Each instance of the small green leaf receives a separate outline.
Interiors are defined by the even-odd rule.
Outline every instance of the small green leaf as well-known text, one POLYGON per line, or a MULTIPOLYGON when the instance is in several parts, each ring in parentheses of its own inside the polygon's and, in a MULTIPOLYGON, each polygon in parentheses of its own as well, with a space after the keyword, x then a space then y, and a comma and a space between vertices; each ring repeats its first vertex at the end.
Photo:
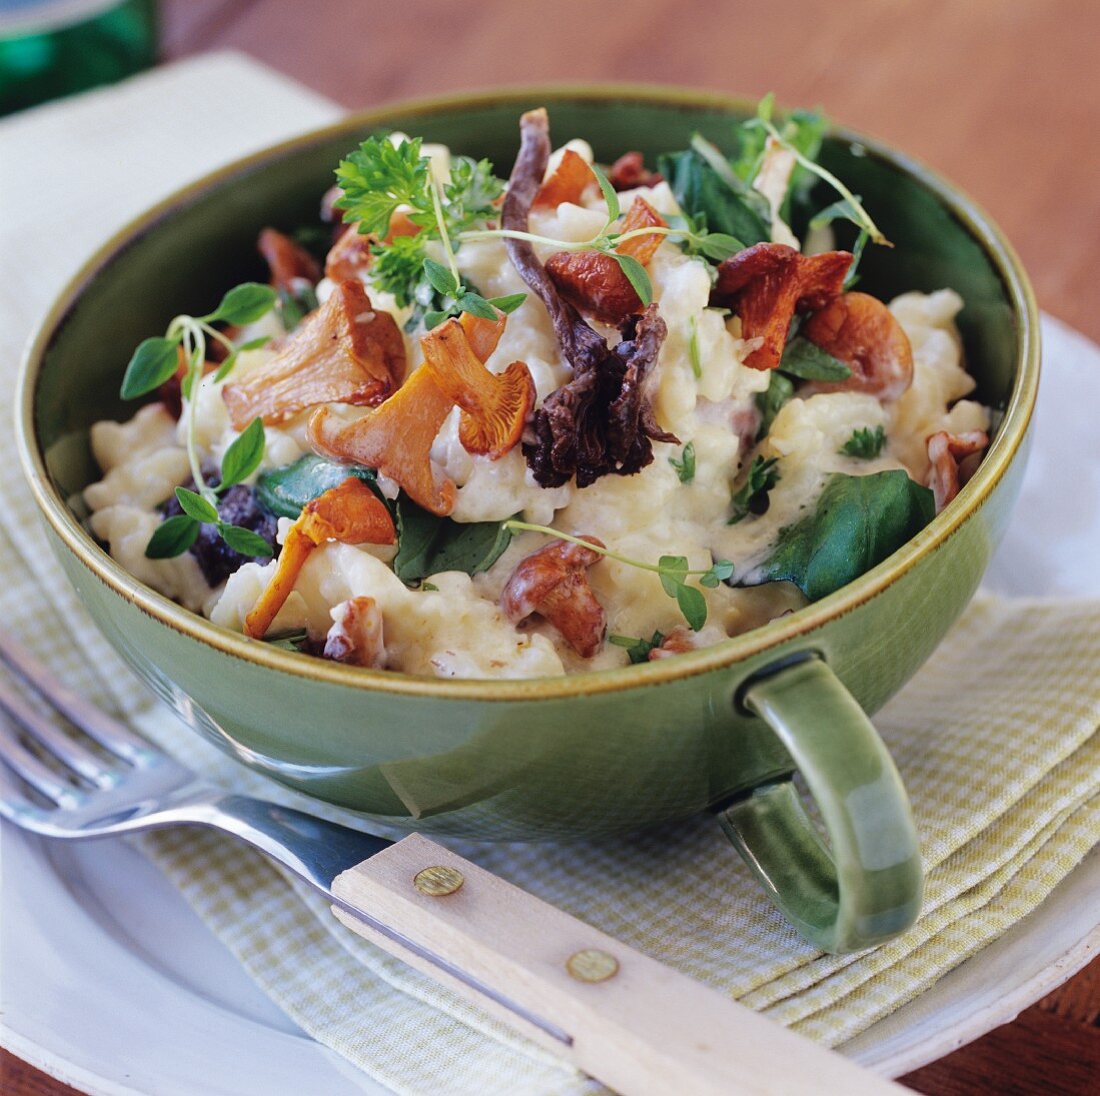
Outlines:
POLYGON ((720 262, 745 249, 745 245, 735 237, 725 233, 703 233, 695 236, 695 243, 699 251, 712 260, 720 262))
POLYGON ((592 164, 591 169, 596 178, 608 208, 608 215, 609 221, 615 221, 621 214, 621 207, 618 195, 613 186, 603 172, 596 164, 592 164))
POLYGON ((420 587, 421 591, 426 592, 439 592, 439 587, 428 581, 424 581, 420 587))
POLYGON ((250 476, 259 466, 263 458, 265 447, 265 435, 262 419, 256 417, 249 425, 233 442, 227 449, 222 460, 220 490, 242 482, 250 476))
POLYGON ((199 534, 201 524, 185 514, 169 517, 156 528, 145 549, 145 558, 156 559, 174 558, 184 553, 193 545, 199 534))
POLYGON ((851 376, 851 369, 845 364, 802 336, 797 336, 787 342, 778 368, 784 373, 801 379, 831 382, 841 381, 851 376))
POLYGON ((119 394, 124 399, 134 399, 157 388, 175 374, 179 365, 178 339, 156 337, 143 340, 135 350, 128 364, 119 394))
POLYGON ((242 325, 255 322, 274 307, 277 298, 275 290, 270 286, 251 282, 247 282, 230 289, 225 295, 215 311, 201 318, 208 322, 222 322, 234 325, 242 325))
POLYGON ((652 285, 648 274, 645 268, 637 259, 632 256, 615 252, 608 252, 618 264, 635 290, 643 306, 648 306, 652 301, 652 285))
POLYGON ((175 489, 176 497, 185 514, 201 523, 217 523, 219 519, 218 510, 208 500, 193 490, 180 486, 175 489))
POLYGON ((681 583, 677 588, 675 596, 680 609, 690 628, 694 631, 698 631, 705 625, 707 618, 707 604, 704 596, 699 589, 681 583))
POLYGON ((780 409, 794 396, 794 385, 790 378, 776 370, 772 370, 769 381, 769 387, 763 392, 757 393, 755 401, 761 416, 761 422, 756 437, 758 441, 767 436, 774 420, 780 409))
POLYGON ((839 453, 843 455, 857 459, 870 460, 879 456, 886 444, 886 436, 884 427, 880 425, 873 430, 868 427, 855 429, 849 439, 841 446, 839 453))
POLYGON ((450 269, 442 264, 430 258, 425 258, 423 266, 428 281, 437 292, 444 296, 457 297, 460 290, 459 283, 450 269))
POLYGON ((676 597, 678 588, 684 583, 688 570, 688 562, 685 556, 667 556, 660 556, 658 563, 658 571, 660 580, 665 593, 671 597, 676 597))
POLYGON ((859 234, 852 248, 853 258, 844 279, 842 287, 844 291, 848 290, 860 280, 857 271, 866 245, 871 235, 863 228, 859 234))
POLYGON ((755 456, 746 479, 740 488, 731 496, 731 514, 726 524, 737 524, 751 513, 760 514, 766 512, 768 505, 768 494, 781 477, 776 466, 778 457, 767 458, 755 456))
POLYGON ((696 460, 694 442, 689 442, 683 449, 679 459, 670 455, 668 459, 670 464, 677 473, 681 483, 688 484, 693 481, 696 471, 696 460))
POLYGON ((513 294, 491 298, 488 301, 493 307, 506 314, 510 314, 520 307, 527 297, 527 293, 515 293, 513 294))
MULTIPOLYGON (((854 204, 846 198, 840 198, 824 208, 812 217, 809 223, 810 229, 817 229, 825 226, 838 219, 847 220, 858 225, 862 225, 854 204)), ((854 195, 855 201, 860 202, 862 198, 858 195, 854 195)))
POLYGON ((608 636, 608 640, 611 644, 625 649, 632 664, 639 664, 648 661, 649 652, 661 646, 665 637, 660 631, 655 631, 650 640, 613 634, 608 636))
POLYGON ((308 639, 308 632, 303 629, 272 638, 266 636, 264 641, 273 647, 294 652, 301 652, 302 648, 308 639))
POLYGON ((732 577, 734 573, 734 565, 732 561, 726 560, 718 560, 713 563, 711 570, 720 581, 726 581, 732 577))
POLYGON ((441 323, 450 317, 451 311, 430 311, 423 314, 424 330, 431 331, 441 323))
POLYGON ((456 302, 456 307, 459 312, 465 312, 492 321, 498 318, 493 306, 484 298, 475 293, 468 292, 461 295, 456 302))
POLYGON ((272 548, 265 539, 249 529, 225 523, 219 523, 218 530, 226 544, 232 549, 242 555, 252 557, 271 558, 273 553, 272 548))
POLYGON ((698 337, 698 333, 696 317, 692 315, 689 320, 689 332, 688 345, 689 359, 694 376, 697 380, 702 378, 703 372, 698 337))

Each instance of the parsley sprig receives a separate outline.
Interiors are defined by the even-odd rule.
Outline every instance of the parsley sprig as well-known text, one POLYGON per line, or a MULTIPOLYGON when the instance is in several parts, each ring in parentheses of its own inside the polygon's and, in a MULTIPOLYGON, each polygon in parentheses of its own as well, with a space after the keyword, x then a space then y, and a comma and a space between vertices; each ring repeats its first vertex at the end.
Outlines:
POLYGON ((414 236, 401 236, 373 248, 376 259, 371 275, 373 283, 393 294, 399 307, 418 306, 413 320, 421 319, 429 330, 448 317, 465 312, 488 319, 516 310, 526 297, 521 293, 487 299, 463 282, 458 270, 454 247, 467 230, 496 216, 494 203, 503 191, 503 182, 494 176, 490 162, 457 156, 451 165, 450 180, 442 188, 431 171, 430 158, 422 152, 421 138, 394 142, 384 137, 370 137, 340 163, 336 174, 343 193, 334 205, 345 212, 345 221, 358 222, 358 231, 385 238, 393 217, 401 207, 407 207, 407 217, 422 230, 414 236), (434 240, 441 245, 445 261, 441 263, 427 255, 427 243, 434 240))
POLYGON ((737 524, 751 513, 762 514, 768 509, 768 493, 778 482, 780 478, 776 457, 767 458, 757 455, 753 461, 746 479, 740 488, 731 496, 731 513, 727 525, 737 524))
POLYGON ((539 533, 582 546, 606 557, 636 568, 656 573, 666 594, 675 599, 690 628, 697 632, 705 625, 708 611, 705 598, 701 590, 687 583, 688 577, 698 577, 699 585, 712 589, 733 576, 734 564, 727 560, 717 560, 707 569, 690 569, 687 558, 683 556, 664 555, 654 564, 639 561, 552 528, 512 519, 504 522, 502 526, 514 532, 526 531, 539 533))
POLYGON ((276 293, 270 286, 246 282, 228 291, 214 311, 203 316, 178 315, 169 323, 165 336, 145 339, 138 345, 127 366, 120 392, 123 399, 134 399, 155 390, 170 379, 179 369, 181 349, 186 369, 180 389, 187 402, 186 448, 196 492, 180 488, 176 493, 185 512, 160 524, 146 548, 148 558, 170 558, 187 550, 197 538, 201 520, 214 523, 229 546, 244 555, 270 555, 270 545, 248 530, 219 521, 216 508, 219 493, 251 475, 263 458, 265 441, 262 422, 257 418, 226 450, 219 487, 210 487, 203 476, 196 438, 197 422, 193 397, 202 378, 208 337, 222 344, 229 352, 214 375, 214 381, 223 380, 233 368, 241 351, 261 347, 268 339, 263 337, 236 344, 212 324, 246 325, 258 320, 276 305, 276 293), (180 490, 200 501, 191 503, 192 510, 205 516, 196 519, 180 497, 180 490))
POLYGON ((870 460, 879 456, 886 445, 886 434, 883 426, 879 425, 873 430, 869 427, 857 428, 839 450, 840 454, 857 459, 870 460))

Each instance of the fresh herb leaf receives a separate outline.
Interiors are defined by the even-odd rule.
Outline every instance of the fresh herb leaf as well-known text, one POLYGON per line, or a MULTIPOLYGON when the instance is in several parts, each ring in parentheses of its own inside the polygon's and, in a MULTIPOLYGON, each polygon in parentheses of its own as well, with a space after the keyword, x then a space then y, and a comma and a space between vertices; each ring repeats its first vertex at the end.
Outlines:
POLYGON ((819 498, 814 513, 782 531, 776 551, 765 564, 749 575, 747 584, 786 580, 795 583, 810 600, 817 600, 837 590, 880 563, 919 532, 933 518, 935 510, 932 492, 911 479, 904 470, 891 470, 864 476, 832 474, 819 498))
POLYGON ((492 321, 497 320, 497 313, 489 302, 478 294, 471 292, 464 292, 455 303, 455 307, 458 312, 465 312, 492 321))
POLYGON ((173 558, 186 552, 195 542, 200 532, 200 523, 187 515, 181 514, 169 518, 158 525, 145 548, 145 557, 152 559, 162 559, 173 558))
POLYGON ((596 164, 592 164, 591 169, 597 181, 608 208, 608 218, 609 222, 617 220, 621 214, 621 207, 618 194, 602 170, 596 164))
POLYGON ((788 377, 776 370, 771 370, 768 387, 765 391, 757 393, 755 400, 761 419, 760 425, 756 437, 757 442, 767 436, 778 412, 793 396, 794 384, 788 377))
POLYGON ((498 214, 494 204, 503 192, 504 182, 494 176, 491 162, 485 159, 477 161, 465 156, 457 156, 452 159, 450 169, 450 182, 443 188, 447 200, 444 211, 449 231, 455 234, 480 221, 492 218, 498 214))
POLYGON ((501 312, 507 315, 517 310, 526 299, 527 293, 515 293, 488 299, 488 303, 501 312))
POLYGON ((783 373, 800 379, 832 382, 845 380, 852 375, 850 367, 802 336, 796 336, 786 343, 778 368, 783 373))
POLYGON ((445 266, 430 258, 425 258, 423 265, 425 275, 428 281, 437 292, 444 296, 456 297, 461 289, 459 283, 450 270, 445 266))
POLYGON ((708 233, 725 235, 749 245, 770 240, 770 213, 762 196, 751 191, 738 179, 740 190, 736 189, 695 148, 663 155, 659 159, 659 169, 668 181, 679 206, 696 228, 708 233))
POLYGON ((134 399, 159 387, 175 374, 179 366, 179 338, 154 337, 143 340, 135 350, 128 364, 121 387, 120 394, 123 399, 134 399))
POLYGON ((860 280, 857 272, 867 243, 870 238, 869 234, 865 229, 860 231, 851 250, 853 257, 845 276, 842 287, 845 292, 850 289, 860 280))
POLYGON ((175 490, 176 497, 181 507, 186 515, 201 523, 218 523, 219 515, 215 506, 201 495, 180 485, 175 490))
POLYGON ((374 487, 376 476, 374 471, 360 466, 337 463, 313 454, 305 454, 292 464, 262 473, 255 486, 256 501, 266 510, 276 516, 296 519, 307 503, 353 476, 374 487))
POLYGON ((663 589, 668 596, 675 597, 677 588, 684 583, 689 570, 687 558, 683 556, 664 555, 658 559, 658 573, 663 589))
POLYGON ((238 285, 228 291, 215 311, 199 318, 209 323, 222 322, 232 325, 245 325, 256 321, 273 308, 276 302, 276 292, 271 286, 251 282, 238 285))
POLYGON ((423 581, 419 587, 421 591, 428 592, 439 592, 439 587, 429 581, 423 581))
POLYGON ((703 372, 698 337, 698 330, 696 317, 694 315, 689 318, 689 331, 688 346, 689 360, 694 377, 698 380, 702 378, 703 372))
POLYGON ((873 430, 868 427, 858 428, 854 430, 851 436, 842 446, 839 451, 843 455, 858 459, 869 460, 879 457, 886 443, 886 436, 884 427, 880 425, 873 430))
POLYGON ((611 644, 625 649, 627 653, 631 664, 638 664, 648 661, 650 651, 660 647, 666 637, 659 631, 655 631, 650 640, 613 634, 608 636, 608 640, 611 644))
POLYGON ((412 583, 439 572, 457 570, 472 575, 488 569, 506 549, 513 535, 505 522, 458 523, 423 510, 402 494, 396 502, 398 537, 398 550, 392 565, 398 578, 407 583, 412 583))
POLYGON ((744 243, 733 236, 718 232, 711 233, 703 232, 694 235, 694 245, 696 250, 716 263, 720 262, 745 249, 744 243))
POLYGON ((400 205, 408 205, 414 211, 410 219, 426 228, 434 218, 430 188, 430 164, 427 156, 422 155, 420 137, 395 143, 386 137, 372 136, 365 140, 338 165, 335 176, 344 194, 333 204, 344 212, 344 221, 359 222, 361 232, 372 233, 381 238, 386 237, 392 216, 400 205))
POLYGON ((272 546, 261 536, 249 529, 219 521, 217 530, 225 542, 233 551, 245 556, 263 558, 272 558, 272 546))
POLYGON ((734 573, 734 564, 728 560, 718 560, 713 563, 711 568, 699 576, 700 585, 709 588, 716 588, 721 582, 728 581, 734 573))
POLYGON ((693 481, 696 470, 695 446, 693 442, 688 442, 683 449, 679 459, 673 456, 668 457, 669 463, 677 473, 681 484, 688 484, 693 481))
POLYGON ((369 271, 370 282, 381 290, 392 294, 398 307, 406 308, 417 300, 417 288, 426 282, 424 275, 426 237, 423 232, 413 236, 398 236, 389 244, 372 247, 374 259, 369 271))
POLYGON ((682 583, 676 589, 675 595, 679 608, 692 631, 699 631, 706 623, 708 611, 705 596, 698 588, 682 583))
POLYGON ((222 460, 220 491, 244 481, 260 466, 265 450, 265 434, 262 419, 257 416, 249 425, 231 444, 226 450, 222 460))
POLYGON ((759 515, 765 513, 769 504, 768 494, 780 479, 780 473, 776 466, 778 458, 765 458, 757 454, 754 458, 745 482, 731 497, 731 514, 726 524, 731 525, 738 523, 751 513, 759 515))
POLYGON ((630 255, 612 251, 608 253, 618 264, 637 294, 643 306, 648 306, 652 301, 652 285, 648 273, 645 268, 637 259, 630 255))
MULTIPOLYGON (((848 198, 840 198, 824 208, 814 215, 809 222, 809 228, 818 229, 826 226, 839 219, 849 221, 860 227, 861 222, 856 212, 856 208, 848 198)), ((855 201, 858 202, 862 200, 859 195, 854 195, 855 201)))
POLYGON ((308 633, 304 630, 301 630, 273 638, 264 637, 266 642, 273 647, 294 652, 301 652, 308 639, 308 633))

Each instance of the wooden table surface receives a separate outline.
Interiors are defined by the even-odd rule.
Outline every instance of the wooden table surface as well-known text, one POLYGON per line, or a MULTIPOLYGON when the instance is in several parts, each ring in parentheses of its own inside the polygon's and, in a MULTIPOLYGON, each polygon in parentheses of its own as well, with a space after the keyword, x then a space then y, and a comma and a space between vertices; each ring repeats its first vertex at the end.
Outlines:
MULTIPOLYGON (((243 50, 353 109, 402 98, 496 85, 575 80, 616 80, 676 83, 753 97, 772 89, 784 105, 822 105, 833 118, 908 150, 967 190, 1005 230, 1032 275, 1041 306, 1100 341, 1100 298, 1096 274, 1100 238, 1100 2, 1093 0, 782 0, 752 3, 697 0, 543 0, 490 0, 463 4, 443 0, 162 0, 164 55, 173 58, 224 46, 243 50)), ((940 1096, 1100 1093, 1100 958, 1055 993, 987 1037, 902 1079, 911 1089, 940 1096)), ((11 1096, 59 1096, 73 1091, 0 1051, 0 1089, 11 1096)))

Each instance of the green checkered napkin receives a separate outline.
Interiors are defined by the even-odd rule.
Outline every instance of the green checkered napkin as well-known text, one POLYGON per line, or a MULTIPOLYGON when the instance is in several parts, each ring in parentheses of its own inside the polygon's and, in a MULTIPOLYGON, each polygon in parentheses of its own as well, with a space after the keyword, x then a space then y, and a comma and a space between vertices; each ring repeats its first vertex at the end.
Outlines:
MULTIPOLYGON (((565 845, 477 844, 447 840, 456 851, 612 935, 829 1046, 844 1041, 908 1001, 1034 909, 1086 854, 1100 835, 1100 602, 1005 601, 981 596, 914 680, 875 718, 912 796, 928 872, 927 902, 920 923, 899 939, 859 956, 824 957, 802 942, 772 908, 711 819, 635 836, 565 845)), ((213 834, 181 829, 138 838, 142 847, 261 986, 303 1029, 399 1092, 562 1093, 594 1090, 586 1079, 336 923, 321 899, 243 846, 213 834)), ((94 702, 125 716, 182 762, 235 788, 317 810, 308 802, 238 767, 181 725, 136 682, 88 620, 47 549, 29 495, 19 478, 8 424, 17 347, 65 272, 64 262, 42 271, 61 239, 87 250, 109 225, 90 227, 28 178, 20 196, 27 225, 0 228, 0 457, 6 470, 0 484, 5 532, 0 533, 0 615, 7 629, 94 702), (61 211, 56 224, 30 215, 32 208, 61 211)), ((0 165, 33 155, 47 129, 70 134, 87 168, 86 208, 94 208, 97 183, 118 217, 164 190, 205 166, 192 160, 212 117, 208 76, 198 67, 165 73, 0 127, 0 165), (147 177, 144 190, 119 205, 109 162, 125 162, 131 140, 147 177), (109 149, 88 138, 121 108, 133 120, 125 137, 112 127, 109 149), (170 107, 177 122, 167 143, 157 126, 170 107)), ((279 93, 280 125, 300 127, 324 120, 328 107, 280 82, 273 90, 252 71, 233 96, 242 124, 279 93)), ((359 826, 332 808, 317 812, 359 826)), ((253 145, 277 135, 253 132, 253 145)))

